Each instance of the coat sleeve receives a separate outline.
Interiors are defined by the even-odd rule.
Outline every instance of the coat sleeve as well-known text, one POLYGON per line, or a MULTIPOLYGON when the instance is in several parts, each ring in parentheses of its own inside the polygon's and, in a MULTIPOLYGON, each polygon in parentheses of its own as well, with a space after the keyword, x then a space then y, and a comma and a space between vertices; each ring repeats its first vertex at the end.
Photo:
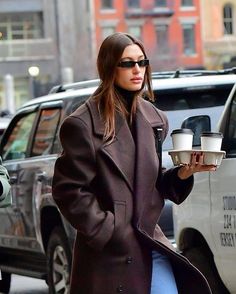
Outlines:
POLYGON ((97 250, 101 250, 111 237, 114 229, 114 215, 109 211, 103 211, 99 205, 97 196, 90 190, 90 186, 96 175, 96 157, 90 128, 86 125, 84 121, 77 117, 70 116, 63 123, 60 130, 60 138, 63 150, 62 155, 56 160, 52 186, 52 194, 54 199, 60 210, 65 217, 77 231, 84 236, 90 246, 97 250))
POLYGON ((160 186, 160 191, 164 198, 172 201, 177 204, 179 204, 183 202, 187 197, 193 188, 194 178, 195 177, 191 176, 187 179, 183 180, 180 179, 177 174, 179 167, 175 167, 168 170, 162 175, 160 186))
POLYGON ((2 164, 2 160, 0 156, 0 202, 5 199, 5 198, 10 192, 9 176, 7 171, 5 167, 2 164))

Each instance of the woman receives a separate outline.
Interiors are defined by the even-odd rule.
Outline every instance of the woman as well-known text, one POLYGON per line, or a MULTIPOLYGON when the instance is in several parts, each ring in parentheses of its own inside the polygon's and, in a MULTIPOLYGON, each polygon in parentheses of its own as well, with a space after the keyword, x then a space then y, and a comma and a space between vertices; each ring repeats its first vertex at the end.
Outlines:
POLYGON ((60 137, 64 153, 56 160, 53 184, 53 196, 62 213, 78 232, 74 247, 70 294, 106 294, 119 293, 138 294, 211 293, 205 278, 183 257, 176 253, 174 249, 157 224, 166 197, 179 204, 187 197, 193 186, 193 173, 208 170, 215 170, 215 166, 204 166, 202 155, 197 163, 194 153, 190 165, 171 169, 162 174, 155 146, 154 128, 162 128, 162 141, 166 137, 168 130, 167 116, 141 97, 145 88, 150 100, 154 100, 151 88, 151 75, 149 62, 142 44, 130 35, 122 33, 115 33, 105 39, 100 48, 97 60, 97 66, 101 84, 89 100, 66 119, 61 127, 60 137))

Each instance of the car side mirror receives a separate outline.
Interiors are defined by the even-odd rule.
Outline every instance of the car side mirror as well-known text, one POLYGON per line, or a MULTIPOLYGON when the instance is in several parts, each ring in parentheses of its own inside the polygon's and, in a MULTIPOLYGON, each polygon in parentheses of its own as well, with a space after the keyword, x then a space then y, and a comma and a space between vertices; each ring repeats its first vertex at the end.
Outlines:
POLYGON ((193 116, 186 118, 183 122, 181 126, 181 128, 187 128, 192 130, 194 134, 193 139, 193 146, 200 146, 201 144, 200 137, 201 133, 211 131, 211 121, 209 116, 207 115, 200 115, 198 116, 193 116))

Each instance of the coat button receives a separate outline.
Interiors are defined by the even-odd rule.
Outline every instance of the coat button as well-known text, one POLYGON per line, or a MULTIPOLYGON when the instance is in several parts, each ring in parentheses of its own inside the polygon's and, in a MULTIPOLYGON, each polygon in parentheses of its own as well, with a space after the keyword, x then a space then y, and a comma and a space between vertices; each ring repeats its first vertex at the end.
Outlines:
POLYGON ((117 292, 119 293, 123 292, 123 286, 121 285, 120 284, 117 288, 117 292))
POLYGON ((126 260, 127 265, 128 264, 131 264, 132 262, 132 257, 130 256, 128 256, 126 260))

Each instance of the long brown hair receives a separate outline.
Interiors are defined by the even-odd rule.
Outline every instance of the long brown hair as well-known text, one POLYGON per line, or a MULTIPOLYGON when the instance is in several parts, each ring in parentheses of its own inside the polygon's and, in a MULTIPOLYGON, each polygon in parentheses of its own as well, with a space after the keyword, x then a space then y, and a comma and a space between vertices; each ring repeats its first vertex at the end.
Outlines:
MULTIPOLYGON (((99 51, 97 59, 97 66, 98 72, 101 82, 100 86, 98 88, 94 93, 94 97, 98 103, 98 106, 105 123, 105 127, 104 140, 113 140, 115 133, 115 112, 118 111, 124 114, 125 110, 124 106, 120 99, 120 98, 115 89, 115 85, 116 69, 125 48, 129 45, 135 44, 139 46, 143 53, 146 59, 147 57, 144 47, 140 41, 132 36, 126 33, 114 33, 106 38, 101 45, 99 51)), ((154 96, 152 91, 151 82, 151 69, 149 65, 146 68, 143 85, 141 90, 136 93, 133 103, 131 111, 131 118, 136 111, 137 103, 137 99, 141 92, 145 89, 148 96, 150 100, 154 100, 154 96)))

